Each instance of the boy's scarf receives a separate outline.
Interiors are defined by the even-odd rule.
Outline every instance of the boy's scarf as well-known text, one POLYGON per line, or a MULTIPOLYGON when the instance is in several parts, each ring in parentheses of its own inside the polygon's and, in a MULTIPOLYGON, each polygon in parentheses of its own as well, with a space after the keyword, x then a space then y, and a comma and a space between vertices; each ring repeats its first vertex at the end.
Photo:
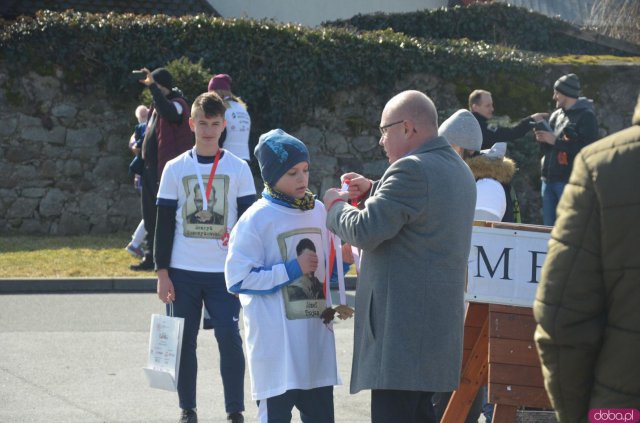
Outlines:
POLYGON ((311 191, 307 189, 303 198, 299 199, 296 199, 285 194, 271 187, 266 183, 262 196, 272 202, 286 207, 298 209, 304 211, 313 209, 315 205, 315 196, 311 191))

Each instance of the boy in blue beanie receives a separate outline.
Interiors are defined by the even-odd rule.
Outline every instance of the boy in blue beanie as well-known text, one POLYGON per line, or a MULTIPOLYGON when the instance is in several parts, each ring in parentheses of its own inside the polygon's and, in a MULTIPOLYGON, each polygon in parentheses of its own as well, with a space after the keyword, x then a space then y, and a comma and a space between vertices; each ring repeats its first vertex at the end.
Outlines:
POLYGON ((254 152, 258 160, 265 185, 262 197, 247 210, 231 232, 229 251, 225 267, 226 284, 230 292, 238 294, 242 305, 251 381, 252 399, 258 402, 260 422, 290 422, 294 405, 300 412, 302 421, 334 423, 333 386, 340 383, 337 367, 334 336, 330 324, 324 325, 319 316, 326 306, 325 294, 317 288, 327 273, 328 239, 325 223, 326 213, 324 205, 308 190, 310 154, 301 141, 278 128, 262 135, 254 152))

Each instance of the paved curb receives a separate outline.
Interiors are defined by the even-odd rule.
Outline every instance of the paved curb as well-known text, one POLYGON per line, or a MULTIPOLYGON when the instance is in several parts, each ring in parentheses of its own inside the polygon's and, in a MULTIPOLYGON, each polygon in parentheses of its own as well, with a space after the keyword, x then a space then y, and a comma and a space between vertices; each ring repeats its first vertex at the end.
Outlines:
MULTIPOLYGON (((0 278, 0 294, 22 294, 35 293, 39 294, 48 293, 121 293, 144 292, 156 292, 156 278, 111 277, 107 278, 29 278, 14 279, 8 278, 0 278)), ((345 281, 346 289, 351 290, 355 289, 356 281, 356 277, 346 276, 345 281)))
POLYGON ((142 278, 114 277, 112 278, 67 278, 63 279, 51 278, 40 278, 12 279, 6 278, 0 279, 0 294, 39 293, 60 293, 64 292, 93 293, 120 292, 126 293, 137 292, 156 292, 156 278, 142 278))

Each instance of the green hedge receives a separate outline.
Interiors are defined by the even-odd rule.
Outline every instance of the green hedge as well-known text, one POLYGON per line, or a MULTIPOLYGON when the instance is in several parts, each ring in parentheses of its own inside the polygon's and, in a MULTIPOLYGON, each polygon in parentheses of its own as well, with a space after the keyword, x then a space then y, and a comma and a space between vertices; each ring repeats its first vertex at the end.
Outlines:
POLYGON ((326 27, 341 27, 364 31, 389 29, 412 36, 430 39, 458 39, 462 38, 507 46, 525 50, 550 53, 595 54, 612 54, 625 55, 625 53, 573 38, 558 32, 559 28, 566 27, 570 23, 501 2, 493 3, 475 3, 466 7, 444 8, 405 13, 378 13, 363 15, 357 15, 349 19, 322 23, 326 27))
MULTIPOLYGON (((144 16, 129 14, 94 14, 71 12, 56 13, 44 11, 33 18, 25 18, 3 28, 0 40, 0 57, 15 75, 20 75, 26 69, 33 69, 41 74, 51 74, 55 71, 62 71, 66 81, 77 89, 90 93, 95 87, 106 86, 123 99, 137 98, 141 91, 140 85, 130 79, 130 71, 144 66, 153 69, 180 58, 200 65, 205 72, 228 73, 234 78, 234 90, 249 104, 257 130, 298 124, 310 108, 326 103, 328 93, 360 86, 374 87, 382 95, 390 95, 395 82, 412 73, 430 73, 469 87, 475 84, 491 84, 497 75, 509 75, 511 79, 541 69, 536 56, 499 46, 466 40, 448 40, 428 41, 387 30, 356 34, 345 29, 333 28, 307 28, 298 25, 239 19, 226 20, 203 15, 175 18, 162 15, 144 16)), ((206 90, 206 80, 201 82, 202 91, 206 90)), ((191 100, 198 93, 190 92, 191 100)))

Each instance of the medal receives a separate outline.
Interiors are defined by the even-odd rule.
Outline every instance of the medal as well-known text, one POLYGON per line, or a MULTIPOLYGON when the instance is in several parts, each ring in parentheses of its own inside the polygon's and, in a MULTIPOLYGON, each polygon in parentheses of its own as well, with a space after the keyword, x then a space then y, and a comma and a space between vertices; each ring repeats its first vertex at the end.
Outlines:
MULTIPOLYGON (((330 256, 326 266, 324 290, 327 308, 321 313, 320 317, 327 327, 333 321, 336 315, 343 320, 353 317, 354 311, 351 307, 347 305, 346 296, 346 291, 344 281, 342 254, 338 254, 338 251, 342 252, 341 241, 335 234, 329 232, 330 252, 330 256), (332 305, 330 287, 329 287, 331 276, 333 269, 334 261, 336 261, 340 303, 335 309, 332 305)), ((346 183, 343 189, 344 190, 349 189, 346 183)))

